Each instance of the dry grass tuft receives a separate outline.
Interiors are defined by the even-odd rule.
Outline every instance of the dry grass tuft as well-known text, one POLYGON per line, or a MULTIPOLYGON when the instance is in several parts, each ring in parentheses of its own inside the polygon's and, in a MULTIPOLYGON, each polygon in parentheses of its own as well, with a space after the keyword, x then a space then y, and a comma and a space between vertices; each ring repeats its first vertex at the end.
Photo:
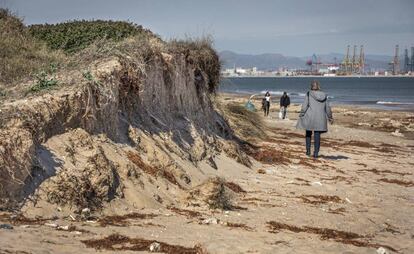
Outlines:
POLYGON ((233 182, 226 182, 225 185, 227 187, 236 193, 246 193, 246 191, 239 185, 233 182))
POLYGON ((232 199, 235 193, 228 188, 224 179, 218 177, 214 177, 209 179, 203 183, 193 188, 189 193, 187 199, 191 204, 196 206, 207 205, 211 209, 218 209, 229 210, 238 209, 242 209, 244 208, 237 207, 232 204, 232 199))
POLYGON ((252 112, 248 110, 243 106, 238 104, 233 103, 229 104, 224 104, 218 103, 217 105, 219 109, 222 113, 228 122, 230 126, 235 132, 236 136, 241 137, 245 140, 255 140, 259 139, 263 140, 267 138, 265 131, 265 125, 262 119, 258 113, 252 112))
POLYGON ((211 93, 215 93, 217 89, 220 82, 220 73, 221 65, 218 54, 213 47, 213 41, 211 37, 207 36, 208 37, 196 38, 187 38, 184 40, 172 40, 168 42, 167 47, 167 52, 174 54, 184 54, 187 62, 194 66, 195 66, 195 72, 200 71, 207 74, 208 76, 207 90, 211 93))
POLYGON ((10 86, 10 84, 19 80, 23 77, 27 77, 32 75, 36 72, 52 63, 59 63, 64 62, 65 58, 64 54, 58 51, 49 50, 43 42, 39 41, 32 37, 20 18, 12 14, 9 10, 0 8, 0 85, 5 85, 10 86))

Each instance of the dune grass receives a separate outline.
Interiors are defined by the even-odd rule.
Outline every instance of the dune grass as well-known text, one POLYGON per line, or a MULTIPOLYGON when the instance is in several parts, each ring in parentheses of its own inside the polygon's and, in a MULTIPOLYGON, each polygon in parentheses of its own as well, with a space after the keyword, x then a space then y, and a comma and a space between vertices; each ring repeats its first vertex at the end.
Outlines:
POLYGON ((9 10, 0 8, 0 85, 8 85, 24 77, 27 77, 33 75, 41 69, 48 66, 52 63, 56 63, 63 62, 65 58, 64 54, 59 51, 53 51, 48 48, 45 43, 39 41, 32 37, 20 18, 12 14, 9 10))
POLYGON ((84 20, 78 21, 73 21, 57 24, 32 25, 28 27, 24 25, 22 20, 8 10, 0 8, 0 69, 0 100, 10 96, 18 97, 25 96, 29 93, 47 90, 58 86, 63 88, 66 83, 54 78, 64 76, 71 71, 86 72, 91 64, 105 58, 117 57, 123 65, 134 72, 145 73, 146 65, 156 59, 163 59, 162 54, 166 53, 172 55, 184 55, 187 63, 193 66, 195 75, 199 73, 204 73, 207 80, 207 88, 210 93, 214 93, 219 85, 220 73, 220 62, 210 37, 196 39, 172 40, 168 42, 161 40, 159 36, 140 26, 132 23, 120 21, 105 21, 101 20, 89 21, 84 20), (20 89, 19 85, 24 79, 29 86, 28 90, 20 89), (59 67, 55 75, 50 75, 49 70, 52 65, 59 67))

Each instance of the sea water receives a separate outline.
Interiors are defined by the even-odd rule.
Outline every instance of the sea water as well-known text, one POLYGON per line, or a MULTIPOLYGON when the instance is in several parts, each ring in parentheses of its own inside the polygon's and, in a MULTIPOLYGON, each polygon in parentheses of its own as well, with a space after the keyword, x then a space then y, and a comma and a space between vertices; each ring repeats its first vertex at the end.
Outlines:
POLYGON ((278 97, 285 91, 290 95, 292 103, 302 103, 305 95, 309 89, 311 81, 316 79, 320 82, 322 90, 328 94, 328 98, 331 104, 344 104, 359 105, 387 109, 414 109, 414 77, 313 77, 244 77, 242 78, 223 78, 219 88, 219 92, 245 94, 262 96, 268 90, 272 95, 278 97))

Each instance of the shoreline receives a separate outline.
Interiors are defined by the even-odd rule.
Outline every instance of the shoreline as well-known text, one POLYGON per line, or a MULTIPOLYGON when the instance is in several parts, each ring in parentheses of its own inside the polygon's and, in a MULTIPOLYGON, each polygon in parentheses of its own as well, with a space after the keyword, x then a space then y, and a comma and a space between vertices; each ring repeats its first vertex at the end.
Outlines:
MULTIPOLYGON (((364 104, 352 103, 340 102, 330 101, 331 106, 341 107, 346 108, 355 107, 359 109, 365 110, 390 111, 403 112, 407 112, 414 113, 414 104, 406 104, 402 103, 400 104, 396 103, 390 104, 385 103, 383 104, 375 103, 377 104, 364 104)), ((219 95, 232 97, 247 98, 246 102, 253 94, 233 92, 227 92, 229 91, 224 92, 218 91, 217 94, 219 95)), ((282 95, 273 95, 272 97, 277 99, 277 101, 274 101, 273 104, 278 104, 278 100, 282 95)), ((256 93, 254 100, 260 100, 262 93, 256 93)), ((300 105, 300 103, 294 102, 292 104, 300 105)))
POLYGON ((410 75, 392 76, 387 75, 367 76, 331 76, 311 75, 305 75, 285 76, 267 75, 259 76, 249 75, 245 75, 243 76, 221 76, 221 78, 271 78, 414 78, 414 75, 410 75))

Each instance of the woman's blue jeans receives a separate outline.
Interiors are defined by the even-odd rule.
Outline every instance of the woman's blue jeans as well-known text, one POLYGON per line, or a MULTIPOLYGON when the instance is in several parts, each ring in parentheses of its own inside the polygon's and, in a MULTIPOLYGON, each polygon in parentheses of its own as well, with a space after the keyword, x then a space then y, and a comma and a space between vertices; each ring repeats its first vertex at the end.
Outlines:
MULTIPOLYGON (((314 131, 314 156, 317 157, 319 152, 320 146, 320 139, 321 131, 314 131)), ((311 145, 312 131, 306 130, 306 154, 309 155, 310 155, 311 145)))

